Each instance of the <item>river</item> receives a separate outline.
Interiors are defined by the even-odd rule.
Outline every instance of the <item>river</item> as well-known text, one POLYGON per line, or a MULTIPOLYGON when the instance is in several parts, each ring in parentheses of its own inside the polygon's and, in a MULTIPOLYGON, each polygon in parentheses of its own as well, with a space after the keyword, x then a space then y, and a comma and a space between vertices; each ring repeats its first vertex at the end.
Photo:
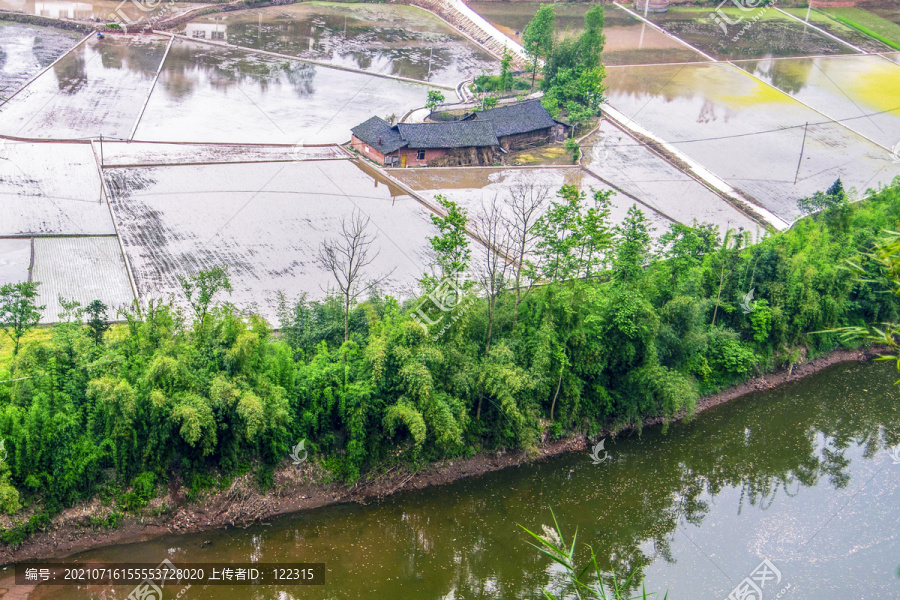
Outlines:
MULTIPOLYGON (((79 560, 155 562, 324 562, 327 566, 327 584, 314 587, 193 587, 182 593, 181 600, 310 599, 471 600, 493 598, 539 598, 541 586, 554 586, 560 572, 530 547, 518 523, 535 530, 551 522, 551 508, 567 535, 577 531, 579 544, 592 545, 604 570, 625 575, 638 569, 649 591, 667 591, 672 600, 722 600, 766 558, 779 577, 767 582, 763 597, 799 600, 900 597, 900 510, 900 450, 893 458, 890 447, 900 444, 900 391, 891 384, 897 376, 891 363, 845 363, 769 392, 751 394, 701 413, 692 421, 607 438, 598 465, 582 452, 438 487, 405 493, 365 505, 339 505, 301 513, 249 528, 160 538, 149 542, 104 548, 78 555, 79 560)), ((32 599, 126 598, 131 587, 103 589, 47 588, 31 595, 32 599)), ((578 559, 585 561, 589 553, 583 545, 578 559)))

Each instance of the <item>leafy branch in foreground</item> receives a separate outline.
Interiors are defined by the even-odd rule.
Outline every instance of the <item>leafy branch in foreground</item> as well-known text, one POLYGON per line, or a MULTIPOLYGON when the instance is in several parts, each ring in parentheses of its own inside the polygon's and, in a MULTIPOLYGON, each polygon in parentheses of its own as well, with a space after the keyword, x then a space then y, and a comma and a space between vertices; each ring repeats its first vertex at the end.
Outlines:
MULTIPOLYGON (((518 525, 538 543, 527 542, 545 556, 562 567, 570 587, 576 598, 583 600, 597 599, 602 600, 645 600, 658 597, 658 593, 648 593, 642 585, 641 595, 626 596, 628 588, 637 571, 633 572, 621 585, 613 576, 609 595, 603 581, 604 576, 597 562, 596 554, 590 545, 585 545, 590 552, 591 558, 584 567, 579 570, 575 563, 575 555, 577 532, 573 535, 571 544, 567 544, 555 515, 551 510, 554 527, 543 526, 544 535, 540 535, 520 525, 518 525), (596 587, 585 583, 585 576, 592 569, 595 573, 597 581, 596 587)), ((546 588, 541 588, 547 600, 562 600, 565 596, 564 592, 560 595, 555 595, 546 588)), ((663 600, 668 599, 665 593, 663 600)))

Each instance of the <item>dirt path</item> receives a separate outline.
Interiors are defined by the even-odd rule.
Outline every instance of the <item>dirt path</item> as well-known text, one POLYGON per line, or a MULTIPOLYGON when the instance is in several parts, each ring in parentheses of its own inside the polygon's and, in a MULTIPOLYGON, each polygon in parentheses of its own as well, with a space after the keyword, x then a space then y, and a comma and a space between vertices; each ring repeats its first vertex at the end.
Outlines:
MULTIPOLYGON (((186 503, 183 489, 174 483, 164 498, 155 500, 155 505, 167 504, 176 507, 173 511, 155 518, 128 517, 114 530, 96 529, 88 525, 90 516, 103 509, 97 502, 62 512, 49 531, 35 535, 17 549, 0 548, 0 564, 17 561, 63 557, 92 548, 147 540, 161 535, 198 532, 214 528, 243 527, 276 516, 344 502, 366 503, 400 491, 439 485, 571 452, 587 450, 590 441, 580 436, 556 441, 544 441, 535 453, 513 452, 481 453, 470 458, 433 463, 414 473, 404 470, 392 470, 351 486, 336 483, 316 484, 326 475, 314 465, 306 464, 301 471, 288 464, 276 471, 273 487, 264 496, 255 490, 250 475, 236 479, 229 488, 194 504, 186 503)), ((719 393, 701 398, 696 409, 698 413, 750 393, 768 390, 790 381, 800 379, 837 363, 867 360, 879 354, 877 349, 841 350, 791 368, 759 376, 719 393)), ((643 425, 659 424, 663 419, 649 419, 643 425)), ((7 574, 0 571, 0 587, 6 587, 3 575, 7 574)))

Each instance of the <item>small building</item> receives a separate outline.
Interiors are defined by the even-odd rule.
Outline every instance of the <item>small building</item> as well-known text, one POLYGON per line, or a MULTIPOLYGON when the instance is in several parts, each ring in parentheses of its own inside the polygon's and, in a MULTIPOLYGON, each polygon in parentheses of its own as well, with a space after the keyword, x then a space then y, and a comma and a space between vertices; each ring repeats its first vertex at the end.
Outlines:
POLYGON ((491 124, 486 122, 459 121, 436 123, 403 123, 392 125, 376 116, 353 128, 351 142, 352 147, 365 156, 382 165, 399 167, 414 166, 456 166, 493 164, 495 151, 500 145, 491 124))
POLYGON ((474 122, 489 122, 493 127, 493 131, 505 151, 513 151, 546 143, 564 141, 568 135, 568 126, 553 119, 538 99, 534 99, 474 113, 469 118, 474 122))

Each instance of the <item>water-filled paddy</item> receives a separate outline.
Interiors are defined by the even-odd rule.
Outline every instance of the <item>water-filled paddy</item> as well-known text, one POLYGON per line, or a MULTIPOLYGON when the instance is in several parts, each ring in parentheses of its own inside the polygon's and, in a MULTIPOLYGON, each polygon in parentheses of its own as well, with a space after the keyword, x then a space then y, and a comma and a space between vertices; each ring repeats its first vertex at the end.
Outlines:
POLYGON ((115 22, 136 22, 149 16, 168 18, 182 14, 192 9, 204 6, 204 3, 184 2, 164 2, 158 1, 141 3, 140 2, 113 0, 0 0, 0 9, 64 20, 72 20, 104 23, 115 22), (153 11, 142 10, 142 7, 157 9, 153 11))
POLYGON ((179 32, 188 36, 225 41, 234 45, 264 50, 379 73, 429 81, 452 86, 483 71, 494 72, 500 67, 497 60, 435 16, 417 7, 401 5, 348 3, 307 2, 300 4, 234 12, 201 17, 179 28, 179 32))
POLYGON ((0 91, 0 97, 8 97, 44 68, 68 51, 84 36, 80 33, 17 23, 0 21, 0 91))
MULTIPOLYGON (((176 565, 203 562, 326 562, 326 585, 303 587, 194 586, 184 595, 197 600, 381 599, 408 600, 539 598, 541 586, 554 588, 560 571, 531 547, 519 524, 535 531, 552 524, 551 509, 567 536, 578 532, 578 565, 591 559, 585 544, 594 547, 601 570, 624 578, 636 570, 650 592, 658 591, 673 599, 722 600, 767 558, 781 578, 768 580, 763 598, 770 600, 789 585, 782 599, 893 598, 897 589, 897 504, 900 499, 900 465, 894 464, 889 449, 900 444, 894 366, 889 363, 837 365, 821 373, 770 392, 752 394, 698 415, 692 422, 672 424, 664 435, 657 426, 605 440, 606 461, 595 465, 585 451, 442 486, 406 492, 364 505, 346 504, 290 515, 261 526, 164 537, 143 543, 102 548, 77 556, 84 561, 160 563, 166 557, 176 565)), ((29 600, 85 600, 89 598, 124 598, 132 588, 92 590, 43 585, 29 600)))
POLYGON ((789 96, 730 65, 718 63, 669 66, 652 66, 608 69, 609 103, 638 124, 651 131, 780 217, 789 221, 797 217, 796 200, 825 189, 840 176, 847 189, 854 187, 861 192, 880 183, 887 184, 900 172, 900 164, 893 161, 891 153, 801 104, 789 96), (804 126, 809 125, 804 148, 804 126))
POLYGON ((47 235, 99 235, 115 233, 108 207, 101 199, 101 183, 95 158, 88 143, 27 143, 4 140, 1 147, 3 158, 0 162, 0 236, 47 235))
POLYGON ((322 298, 333 285, 331 275, 314 260, 321 242, 339 232, 341 219, 357 209, 371 218, 370 232, 378 236, 375 246, 380 255, 366 272, 373 280, 387 276, 382 289, 402 297, 417 289, 417 281, 429 264, 427 236, 434 234, 426 208, 396 187, 369 175, 349 160, 120 168, 106 169, 104 173, 111 194, 113 210, 141 300, 164 297, 179 291, 177 276, 216 266, 227 266, 234 292, 226 299, 241 308, 254 308, 274 323, 279 290, 291 298, 306 292, 310 298, 322 298))
POLYGON ((0 238, 0 286, 9 283, 16 283, 27 280, 31 258, 31 238, 0 238))
MULTIPOLYGON (((605 30, 606 41, 603 57, 604 65, 669 63, 703 61, 703 57, 679 42, 640 21, 612 4, 606 4, 605 9, 605 30)), ((520 43, 522 32, 539 8, 540 3, 528 2, 472 2, 468 5, 511 38, 520 43)), ((585 14, 592 4, 588 3, 554 4, 558 37, 579 35, 583 31, 585 14)))
POLYGON ((585 140, 582 146, 584 153, 583 163, 586 169, 673 219, 691 226, 695 220, 699 223, 711 223, 719 226, 721 231, 739 228, 753 232, 762 230, 762 226, 734 207, 697 180, 684 173, 608 121, 603 121, 595 134, 585 140))
POLYGON ((149 142, 110 142, 104 144, 104 166, 142 166, 211 163, 267 162, 305 160, 347 159, 348 155, 340 146, 330 145, 317 146, 269 145, 158 143, 149 142))
POLYGON ((139 115, 165 51, 169 37, 149 36, 108 36, 104 39, 92 38, 65 56, 10 100, 0 113, 0 133, 22 137, 68 139, 105 136, 127 140, 139 115))
MULTIPOLYGON (((391 169, 391 174, 427 198, 440 194, 462 206, 471 215, 477 215, 495 195, 504 203, 508 202, 512 188, 524 185, 546 190, 550 198, 555 198, 557 190, 564 184, 574 185, 590 194, 590 189, 607 190, 613 189, 581 168, 553 168, 445 168, 391 169)), ((671 221, 651 206, 619 193, 614 193, 611 199, 610 219, 613 224, 618 224, 624 219, 630 207, 636 204, 644 213, 655 230, 653 234, 658 237, 667 230, 671 221)))
POLYGON ((242 50, 177 39, 171 48, 133 139, 148 141, 184 141, 281 144, 308 143, 335 143, 350 140, 350 128, 373 116, 402 115, 409 109, 423 105, 427 97, 427 86, 319 66, 298 60, 278 59, 242 50))
POLYGON ((114 236, 97 237, 38 237, 34 239, 34 264, 32 280, 40 283, 38 303, 45 307, 40 321, 44 323, 57 322, 63 309, 58 298, 78 301, 84 306, 98 299, 108 306, 113 315, 118 309, 131 305, 134 297, 118 239, 114 236))
POLYGON ((845 45, 813 30, 770 7, 742 10, 730 5, 725 5, 717 9, 725 16, 711 17, 714 7, 670 7, 667 13, 651 13, 648 18, 668 31, 708 54, 720 60, 748 58, 845 54, 854 52, 845 45))
POLYGON ((892 64, 878 56, 855 56, 784 59, 771 59, 760 61, 742 61, 735 64, 830 117, 842 121, 844 125, 889 148, 900 141, 900 66, 892 64))

